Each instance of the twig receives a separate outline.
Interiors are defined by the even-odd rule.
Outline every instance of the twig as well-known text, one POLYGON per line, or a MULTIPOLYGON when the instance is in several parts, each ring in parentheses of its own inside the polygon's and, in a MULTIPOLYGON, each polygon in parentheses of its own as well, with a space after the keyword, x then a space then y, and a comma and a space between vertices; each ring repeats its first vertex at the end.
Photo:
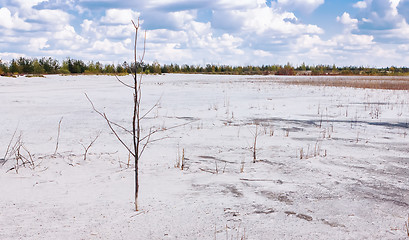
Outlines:
POLYGON ((89 150, 94 143, 99 137, 101 133, 100 131, 97 135, 91 142, 88 146, 86 146, 81 143, 81 144, 84 149, 84 161, 86 161, 87 157, 88 150, 89 150))
POLYGON ((253 181, 258 182, 256 181, 267 182, 276 182, 276 180, 262 179, 252 179, 244 178, 240 178, 240 180, 245 181, 253 181))
POLYGON ((61 123, 63 119, 63 117, 61 117, 61 119, 59 121, 58 128, 58 132, 56 146, 54 153, 55 156, 56 154, 58 149, 59 143, 60 131, 61 123))
POLYGON ((132 132, 119 124, 116 123, 112 121, 107 118, 103 117, 105 116, 105 113, 103 113, 97 110, 94 105, 92 101, 90 99, 86 93, 84 93, 89 102, 91 103, 93 110, 107 121, 111 122, 109 123, 115 126, 132 135, 132 132))
POLYGON ((132 86, 128 84, 127 84, 121 80, 119 78, 116 74, 115 76, 116 78, 120 83, 129 88, 132 88, 133 90, 133 86, 132 86))
POLYGON ((152 135, 152 129, 151 127, 150 132, 147 136, 147 139, 141 150, 139 154, 139 158, 140 158, 145 150, 145 149, 150 142, 149 143, 150 138, 152 135))
POLYGON ((210 173, 214 174, 216 173, 212 171, 207 169, 201 168, 199 168, 199 170, 210 173))
POLYGON ((147 33, 145 29, 144 43, 144 45, 142 57, 140 57, 140 62, 143 62, 144 56, 145 58, 146 46, 146 33, 147 33))
POLYGON ((9 153, 10 147, 17 131, 18 127, 17 126, 13 134, 11 139, 10 140, 5 153, 3 160, 2 167, 7 161, 7 157, 9 153))
POLYGON ((253 150, 253 163, 256 163, 257 158, 256 155, 256 151, 257 151, 256 147, 257 143, 258 131, 258 125, 256 125, 256 131, 254 135, 254 139, 253 150))
POLYGON ((141 120, 145 118, 148 114, 158 106, 160 101, 161 101, 162 95, 155 104, 141 117, 141 120))
POLYGON ((98 114, 104 118, 108 125, 111 131, 116 137, 118 140, 127 150, 133 157, 135 157, 135 153, 129 148, 119 136, 115 130, 112 126, 111 123, 112 123, 107 117, 105 113, 102 113, 96 109, 93 103, 86 93, 85 94, 85 95, 88 100, 92 106, 93 110, 98 113, 98 114))

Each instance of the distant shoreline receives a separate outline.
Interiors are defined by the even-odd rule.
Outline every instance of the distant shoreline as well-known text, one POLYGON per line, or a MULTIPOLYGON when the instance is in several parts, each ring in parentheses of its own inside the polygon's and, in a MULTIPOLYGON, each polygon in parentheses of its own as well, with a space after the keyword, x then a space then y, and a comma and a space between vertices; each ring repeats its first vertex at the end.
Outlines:
MULTIPOLYGON (((376 76, 354 75, 346 75, 348 76, 338 75, 303 76, 297 75, 288 76, 282 75, 236 75, 218 74, 218 76, 234 76, 241 77, 250 81, 272 82, 289 85, 302 85, 309 86, 332 87, 371 89, 400 90, 409 91, 409 76, 376 76)), ((15 78, 21 77, 32 78, 45 78, 48 76, 76 77, 101 76, 99 77, 110 76, 114 76, 114 74, 55 74, 33 75, 28 75, 22 74, 13 76, 15 78)), ((168 75, 190 75, 217 76, 217 74, 196 74, 174 73, 168 74, 149 74, 146 76, 156 76, 158 77, 168 75)), ((127 76, 131 74, 121 75, 123 76, 127 76)))
MULTIPOLYGON (((173 73, 142 73, 145 75, 165 75, 170 74, 193 75, 216 75, 245 76, 249 76, 284 77, 331 77, 329 78, 336 77, 369 77, 367 78, 373 77, 396 78, 407 78, 409 81, 409 75, 403 74, 376 74, 372 75, 362 74, 322 74, 316 75, 296 74, 292 75, 278 74, 246 74, 224 73, 194 73, 177 72, 173 73)), ((110 73, 68 73, 70 74, 62 73, 38 74, 27 74, 23 73, 21 74, 4 74, 0 75, 0 76, 5 77, 29 77, 27 78, 34 77, 43 77, 51 75, 72 76, 127 76, 132 74, 130 73, 127 74, 123 73, 118 74, 110 73)))

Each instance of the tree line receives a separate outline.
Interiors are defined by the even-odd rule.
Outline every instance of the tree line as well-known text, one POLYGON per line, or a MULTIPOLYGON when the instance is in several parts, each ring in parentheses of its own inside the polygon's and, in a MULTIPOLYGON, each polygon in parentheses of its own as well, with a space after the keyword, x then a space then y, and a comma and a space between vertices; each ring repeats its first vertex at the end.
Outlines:
POLYGON ((7 63, 0 60, 0 75, 6 76, 10 76, 22 74, 37 74, 35 75, 47 74, 132 74, 137 68, 137 73, 155 74, 172 73, 183 73, 220 74, 249 75, 409 75, 409 67, 394 67, 378 68, 349 66, 345 67, 338 67, 334 65, 309 65, 303 64, 295 67, 288 63, 286 65, 238 66, 207 64, 204 66, 200 65, 176 64, 161 64, 156 61, 152 63, 137 62, 135 68, 135 63, 127 63, 126 61, 120 64, 105 64, 91 61, 86 63, 82 60, 67 58, 60 63, 59 61, 50 57, 42 59, 21 57, 17 59, 13 59, 7 63))

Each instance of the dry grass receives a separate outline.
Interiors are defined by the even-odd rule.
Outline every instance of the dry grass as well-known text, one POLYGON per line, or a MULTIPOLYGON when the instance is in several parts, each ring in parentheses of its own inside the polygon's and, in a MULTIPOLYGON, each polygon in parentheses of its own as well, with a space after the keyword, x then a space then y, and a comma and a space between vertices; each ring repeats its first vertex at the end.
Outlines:
POLYGON ((298 85, 324 86, 339 87, 364 88, 365 89, 376 89, 399 90, 409 90, 409 77, 316 77, 311 77, 307 78, 303 77, 304 78, 297 78, 279 79, 279 81, 287 84, 298 85))

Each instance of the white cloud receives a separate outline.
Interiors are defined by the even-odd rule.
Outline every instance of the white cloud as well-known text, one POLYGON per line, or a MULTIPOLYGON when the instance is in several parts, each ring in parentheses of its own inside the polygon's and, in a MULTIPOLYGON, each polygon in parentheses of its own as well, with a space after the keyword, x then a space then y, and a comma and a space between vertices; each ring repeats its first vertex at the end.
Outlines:
POLYGON ((93 44, 91 49, 89 49, 93 52, 96 52, 110 54, 127 54, 131 51, 123 45, 125 44, 121 42, 114 42, 107 39, 102 40, 104 41, 97 41, 94 43, 93 44))
POLYGON ((364 9, 368 7, 368 5, 366 1, 360 1, 356 3, 353 5, 353 7, 361 9, 364 9))
POLYGON ((91 28, 94 23, 92 20, 84 19, 82 24, 81 25, 83 31, 86 32, 90 32, 92 28, 91 28))
POLYGON ((7 52, 0 52, 0 59, 18 59, 20 57, 26 57, 27 55, 23 53, 7 52))
POLYGON ((49 47, 50 45, 47 44, 48 39, 43 37, 41 38, 34 38, 30 39, 29 47, 32 51, 36 51, 44 49, 49 47))
POLYGON ((182 28, 185 24, 193 22, 196 18, 196 11, 180 11, 178 12, 171 12, 167 14, 168 18, 167 21, 172 22, 173 25, 178 28, 182 28))
POLYGON ((332 16, 332 20, 324 17, 323 21, 337 21, 344 26, 343 31, 325 33, 320 24, 314 25, 304 21, 309 18, 302 14, 298 17, 297 12, 311 13, 323 4, 325 0, 276 0, 267 5, 265 0, 216 0, 212 1, 200 0, 138 0, 138 6, 132 1, 119 2, 115 0, 14 0, 0 1, 7 3, 13 2, 0 8, 0 30, 2 34, 0 46, 0 57, 9 58, 27 55, 32 56, 46 55, 64 58, 68 56, 86 61, 90 60, 108 62, 132 59, 132 49, 134 30, 129 20, 136 20, 141 14, 141 33, 148 28, 146 61, 159 60, 161 64, 172 62, 194 64, 218 63, 223 64, 282 64, 288 62, 295 64, 305 62, 309 64, 350 64, 363 65, 374 64, 383 65, 395 62, 395 65, 409 64, 408 52, 409 26, 403 18, 409 16, 409 0, 354 0, 356 16, 346 12, 339 16, 332 16), (101 3, 100 8, 94 11, 90 6, 101 3), (118 7, 104 10, 105 5, 118 7), (390 55, 381 49, 390 49, 390 55))
POLYGON ((333 38, 334 40, 337 44, 337 46, 345 50, 359 50, 368 49, 372 47, 375 43, 374 41, 374 37, 369 35, 346 34, 345 34, 341 35, 338 35, 333 38))
POLYGON ((18 13, 14 13, 16 14, 12 15, 9 9, 7 8, 1 8, 0 11, 0 17, 1 15, 0 22, 0 26, 4 27, 5 28, 11 29, 26 30, 30 30, 31 26, 30 24, 24 21, 24 19, 20 18, 18 13))
POLYGON ((365 19, 361 25, 360 23, 360 28, 364 30, 379 30, 392 29, 397 27, 397 25, 401 24, 404 19, 399 15, 398 11, 398 7, 400 0, 365 0, 367 7, 361 11, 360 15, 362 19, 365 19))
POLYGON ((50 0, 13 0, 18 4, 19 4, 20 7, 24 9, 29 9, 33 7, 34 6, 38 5, 38 4, 43 2, 47 2, 50 0))
POLYGON ((351 32, 349 31, 354 30, 358 28, 358 20, 356 19, 351 18, 350 14, 346 12, 345 11, 341 17, 337 16, 336 20, 344 25, 345 25, 345 31, 347 32, 351 32))
POLYGON ((32 14, 29 16, 30 20, 36 20, 36 21, 45 23, 47 25, 51 25, 58 29, 62 26, 69 24, 70 16, 69 14, 61 10, 41 9, 43 10, 34 10, 32 14))
POLYGON ((300 49, 311 49, 317 47, 319 47, 323 49, 329 49, 327 48, 336 46, 336 43, 330 40, 326 41, 324 41, 317 35, 302 35, 296 39, 296 43, 293 47, 293 48, 300 49))
POLYGON ((253 53, 255 56, 262 57, 272 57, 273 55, 272 53, 262 50, 254 50, 253 53))
POLYGON ((139 17, 140 13, 133 11, 129 9, 110 9, 106 10, 105 16, 102 17, 101 20, 102 23, 113 24, 130 24, 132 20, 136 21, 139 17))
POLYGON ((264 6, 266 1, 264 0, 243 0, 239 1, 223 0, 218 0, 213 3, 213 5, 219 9, 244 9, 255 8, 259 7, 264 6))
POLYGON ((321 5, 324 4, 324 0, 277 0, 278 5, 286 9, 291 10, 299 10, 304 11, 308 13, 310 13, 312 12, 321 5))
POLYGON ((255 33, 259 35, 268 34, 272 34, 273 37, 275 34, 292 36, 293 35, 297 35, 305 33, 319 34, 324 33, 322 29, 315 25, 308 25, 295 22, 299 21, 294 14, 290 12, 281 12, 276 9, 265 6, 252 9, 244 10, 233 10, 217 12, 214 13, 214 17, 213 24, 222 28, 237 28, 242 31, 248 33, 255 33))
POLYGON ((80 49, 85 50, 89 41, 82 36, 76 33, 76 32, 73 26, 69 25, 65 25, 62 29, 56 32, 50 33, 49 34, 49 42, 50 46, 52 41, 52 43, 54 48, 63 48, 73 50, 78 50, 80 49))

